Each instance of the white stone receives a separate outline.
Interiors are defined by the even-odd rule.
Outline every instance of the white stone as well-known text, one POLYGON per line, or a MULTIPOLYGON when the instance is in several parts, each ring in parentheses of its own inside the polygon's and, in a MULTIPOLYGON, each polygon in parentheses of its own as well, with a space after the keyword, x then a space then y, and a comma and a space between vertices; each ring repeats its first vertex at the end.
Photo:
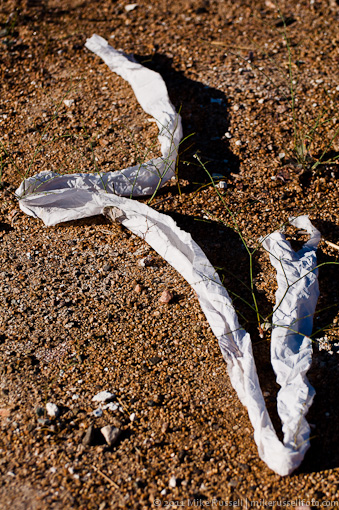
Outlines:
POLYGON ((129 4, 125 5, 125 9, 128 13, 129 12, 135 9, 138 5, 139 4, 135 3, 133 4, 129 4))
POLYGON ((66 99, 62 102, 67 106, 65 107, 71 107, 74 103, 74 99, 66 99))
POLYGON ((49 402, 46 405, 46 411, 48 415, 49 416, 54 418, 58 416, 60 413, 58 406, 56 404, 49 402))
POLYGON ((171 488, 175 488, 177 483, 175 476, 172 476, 169 481, 169 487, 171 488))
POLYGON ((111 425, 104 426, 106 427, 101 428, 101 432, 105 439, 108 445, 110 446, 114 445, 117 441, 121 433, 119 429, 111 425))
POLYGON ((104 390, 95 395, 92 399, 92 401, 99 402, 105 402, 113 398, 114 396, 111 392, 104 390))
POLYGON ((115 411, 119 409, 119 404, 115 403, 110 403, 103 405, 103 409, 105 410, 107 409, 111 411, 115 411))

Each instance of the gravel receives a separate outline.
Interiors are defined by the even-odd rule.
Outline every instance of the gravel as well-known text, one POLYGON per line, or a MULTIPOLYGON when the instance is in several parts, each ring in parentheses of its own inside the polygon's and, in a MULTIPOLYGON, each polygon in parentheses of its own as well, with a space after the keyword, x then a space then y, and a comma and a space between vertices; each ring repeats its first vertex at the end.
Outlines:
MULTIPOLYGON (((303 169, 290 157, 293 146, 293 122, 286 83, 288 55, 273 2, 179 0, 171 3, 139 1, 135 8, 127 10, 125 3, 70 0, 62 7, 54 0, 40 2, 8 0, 0 11, 1 76, 0 119, 1 158, 0 221, 0 361, 0 509, 89 509, 122 508, 144 509, 187 500, 235 502, 304 502, 304 506, 338 501, 339 485, 338 422, 338 270, 332 263, 338 260, 338 163, 303 169), (185 136, 192 135, 181 146, 177 182, 171 181, 152 199, 151 206, 170 216, 198 242, 212 262, 232 296, 241 322, 252 335, 254 354, 266 403, 277 430, 281 430, 274 399, 278 390, 269 361, 269 327, 261 329, 250 305, 252 283, 264 325, 270 323, 276 280, 266 254, 259 250, 254 253, 254 280, 250 279, 248 254, 237 234, 238 227, 251 250, 256 248, 259 237, 273 231, 293 215, 308 213, 324 237, 318 252, 321 294, 314 324, 314 361, 308 377, 318 393, 307 418, 312 425, 312 446, 299 470, 289 477, 279 478, 259 458, 247 414, 230 384, 217 342, 189 285, 146 244, 119 225, 113 225, 102 216, 46 228, 39 221, 20 212, 14 193, 23 177, 46 169, 65 173, 119 169, 159 155, 156 126, 138 106, 132 90, 84 47, 85 39, 96 32, 163 75, 176 108, 181 108, 185 136), (198 156, 222 187, 214 188, 194 155, 198 156), (101 431, 119 431, 119 440, 108 442, 101 431), (111 392, 113 402, 91 400, 102 392, 111 392), (44 144, 33 160, 34 149, 41 136, 44 144), (50 414, 48 404, 54 404, 60 412, 50 414), (162 304, 164 293, 173 297, 162 304)), ((320 156, 337 128, 338 83, 337 10, 336 3, 283 2, 293 56, 292 71, 298 74, 296 112, 311 124, 325 107, 327 118, 311 148, 310 159, 320 156)), ((286 234, 297 249, 305 237, 287 226, 286 234)), ((334 140, 331 158, 339 152, 338 140, 334 140)))

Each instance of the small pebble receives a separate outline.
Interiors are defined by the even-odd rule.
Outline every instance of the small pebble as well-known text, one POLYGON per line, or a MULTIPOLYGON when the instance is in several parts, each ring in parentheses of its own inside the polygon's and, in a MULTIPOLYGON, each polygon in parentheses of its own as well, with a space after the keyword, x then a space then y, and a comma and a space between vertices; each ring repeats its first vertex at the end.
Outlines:
POLYGON ((53 418, 57 417, 60 413, 58 406, 56 404, 48 402, 46 405, 46 411, 48 415, 49 416, 53 418))
POLYGON ((138 263, 141 267, 149 267, 153 265, 154 263, 154 259, 152 257, 148 256, 139 260, 138 263))
POLYGON ((97 417, 101 417, 103 413, 103 410, 100 408, 97 409, 92 412, 93 417, 94 416, 97 417))
POLYGON ((167 290, 164 290, 161 295, 161 296, 159 300, 160 303, 168 304, 173 298, 173 296, 171 292, 167 290))
POLYGON ((150 358, 150 362, 154 365, 158 364, 161 360, 161 358, 157 356, 154 356, 150 358))
POLYGON ((101 432, 109 446, 114 446, 112 445, 116 444, 121 434, 121 431, 117 428, 111 425, 107 425, 102 428, 101 427, 101 432))
POLYGON ((106 402, 115 398, 115 395, 108 391, 104 390, 95 395, 92 399, 92 401, 97 402, 106 402))
POLYGON ((125 8, 126 12, 130 12, 134 10, 138 5, 139 4, 135 3, 133 4, 129 4, 125 5, 125 8))
POLYGON ((171 488, 175 488, 177 484, 177 481, 175 477, 173 476, 172 476, 169 481, 169 487, 171 488))
POLYGON ((64 99, 63 103, 69 108, 70 107, 74 104, 74 99, 64 99))
POLYGON ((82 440, 82 444, 85 446, 89 446, 94 444, 95 438, 95 430, 93 426, 89 426, 82 440))
POLYGON ((161 431, 163 434, 167 432, 169 427, 169 423, 167 422, 165 422, 162 424, 161 431))
POLYGON ((102 409, 103 408, 105 410, 107 409, 111 411, 115 411, 119 409, 119 407, 120 407, 118 403, 110 403, 103 405, 102 409))
POLYGON ((138 293, 138 294, 142 292, 143 288, 140 284, 137 284, 134 288, 134 292, 138 293))
POLYGON ((50 425, 51 423, 51 421, 47 418, 38 418, 37 422, 41 425, 46 426, 46 425, 50 425))
POLYGON ((43 417, 45 414, 45 409, 42 407, 38 406, 35 411, 36 415, 39 417, 43 417))

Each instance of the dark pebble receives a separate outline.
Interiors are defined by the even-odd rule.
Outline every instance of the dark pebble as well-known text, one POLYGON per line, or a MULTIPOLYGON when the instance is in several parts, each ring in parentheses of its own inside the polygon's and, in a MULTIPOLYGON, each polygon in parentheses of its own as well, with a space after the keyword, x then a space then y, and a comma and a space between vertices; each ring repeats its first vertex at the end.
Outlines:
POLYGON ((89 426, 82 440, 82 444, 85 446, 90 446, 95 444, 96 442, 96 432, 95 428, 91 425, 92 426, 89 426))

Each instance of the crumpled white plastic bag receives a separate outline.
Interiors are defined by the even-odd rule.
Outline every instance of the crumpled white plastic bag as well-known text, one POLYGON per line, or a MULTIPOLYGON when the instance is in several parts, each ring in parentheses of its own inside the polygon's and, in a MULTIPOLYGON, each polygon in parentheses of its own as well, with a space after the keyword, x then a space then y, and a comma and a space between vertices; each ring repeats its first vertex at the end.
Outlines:
POLYGON ((253 355, 250 336, 240 325, 231 300, 216 271, 201 249, 193 240, 189 234, 180 229, 170 217, 160 213, 141 203, 118 195, 142 195, 152 193, 160 184, 173 175, 177 149, 181 136, 181 122, 168 98, 166 87, 161 77, 108 46, 105 40, 95 35, 87 41, 86 46, 103 58, 108 65, 131 84, 140 103, 147 112, 155 116, 159 127, 163 157, 156 161, 163 165, 161 171, 155 170, 154 160, 140 168, 130 168, 117 174, 111 173, 101 175, 79 174, 60 176, 51 172, 44 172, 25 180, 17 191, 21 209, 28 214, 42 219, 46 225, 54 225, 61 222, 108 212, 117 221, 143 239, 183 276, 196 291, 201 307, 218 341, 223 356, 227 363, 230 379, 241 401, 247 408, 254 430, 254 436, 260 456, 272 470, 283 476, 289 474, 300 464, 309 445, 309 428, 305 416, 314 396, 314 390, 307 381, 306 374, 311 362, 312 346, 309 336, 312 328, 312 320, 318 296, 318 290, 315 254, 320 235, 306 216, 293 219, 291 224, 304 229, 312 236, 302 249, 296 254, 280 232, 274 232, 261 242, 270 255, 271 261, 277 272, 278 289, 273 317, 271 353, 272 363, 281 389, 278 395, 278 411, 283 424, 284 442, 279 441, 268 413, 259 383, 253 355))

